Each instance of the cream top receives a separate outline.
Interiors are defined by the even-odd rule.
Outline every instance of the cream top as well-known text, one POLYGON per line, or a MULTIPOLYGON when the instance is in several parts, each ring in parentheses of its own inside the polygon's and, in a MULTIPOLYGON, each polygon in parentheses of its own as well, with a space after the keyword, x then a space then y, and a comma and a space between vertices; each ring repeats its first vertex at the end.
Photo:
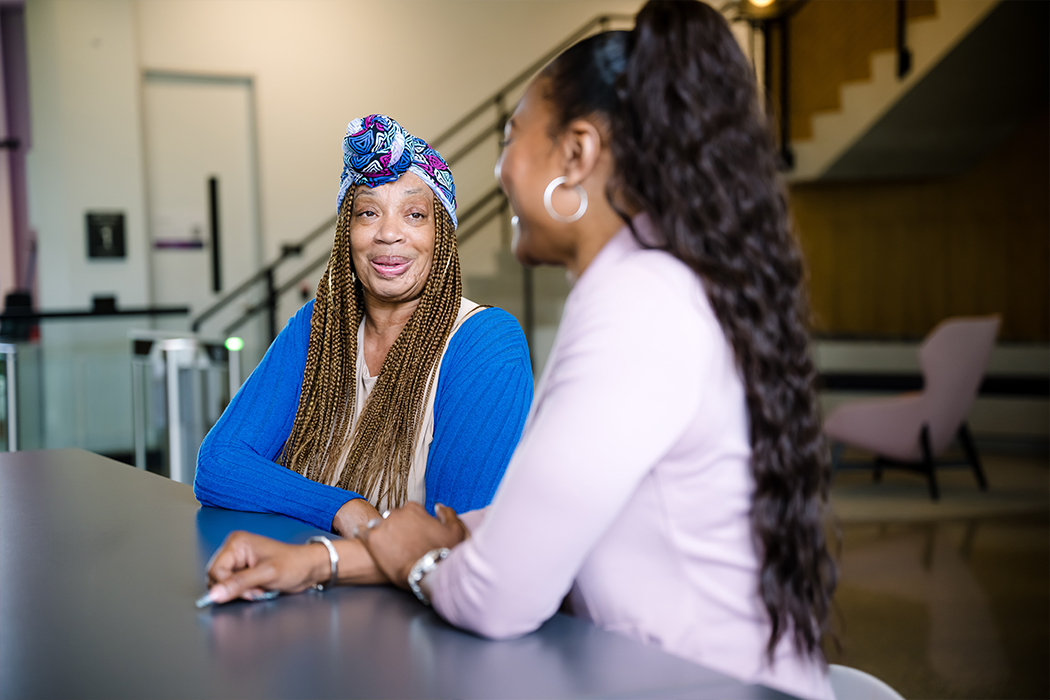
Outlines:
MULTIPOLYGON (((429 391, 425 399, 422 424, 417 434, 408 477, 407 500, 425 505, 425 476, 427 460, 434 433, 434 410, 441 365, 452 338, 466 320, 478 310, 486 308, 462 297, 458 315, 443 349, 432 371, 429 391)), ((348 436, 356 428, 368 399, 379 377, 370 374, 364 355, 364 318, 358 327, 357 344, 357 356, 356 397, 353 416, 348 431, 348 436)), ((348 447, 344 452, 329 484, 338 485, 349 451, 348 447)), ((381 511, 391 508, 387 497, 371 504, 381 511)))

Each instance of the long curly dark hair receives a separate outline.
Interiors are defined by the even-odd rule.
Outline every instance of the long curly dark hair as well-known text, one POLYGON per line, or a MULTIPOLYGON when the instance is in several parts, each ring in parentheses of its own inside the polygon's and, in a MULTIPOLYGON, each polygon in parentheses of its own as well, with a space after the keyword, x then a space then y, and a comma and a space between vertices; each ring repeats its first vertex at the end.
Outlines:
POLYGON ((604 32, 574 45, 544 69, 546 96, 554 111, 553 131, 558 134, 575 118, 592 118, 604 124, 616 166, 607 194, 614 207, 623 202, 646 211, 654 223, 659 242, 638 240, 641 245, 665 250, 696 271, 732 349, 744 384, 750 422, 754 491, 750 514, 760 565, 758 590, 772 624, 766 652, 771 662, 778 640, 789 634, 799 653, 824 660, 821 639, 827 629, 837 570, 828 552, 822 518, 829 484, 829 456, 820 421, 814 385, 816 374, 808 349, 809 310, 801 254, 791 230, 785 193, 777 175, 777 161, 767 121, 759 109, 752 71, 723 17, 708 5, 691 1, 649 1, 639 12, 632 32, 604 32))

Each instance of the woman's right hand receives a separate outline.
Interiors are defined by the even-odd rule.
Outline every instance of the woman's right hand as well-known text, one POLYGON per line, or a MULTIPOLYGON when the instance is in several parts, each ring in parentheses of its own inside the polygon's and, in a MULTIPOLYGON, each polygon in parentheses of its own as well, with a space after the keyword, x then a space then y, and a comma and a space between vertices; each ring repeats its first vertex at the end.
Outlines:
POLYGON ((355 498, 342 506, 337 512, 333 519, 332 532, 350 540, 355 536, 355 527, 363 530, 369 521, 381 517, 379 511, 363 498, 355 498))
POLYGON ((263 591, 299 592, 331 577, 329 554, 323 545, 291 545, 248 532, 237 531, 230 534, 208 563, 207 572, 212 602, 224 603, 240 597, 251 601, 263 591))

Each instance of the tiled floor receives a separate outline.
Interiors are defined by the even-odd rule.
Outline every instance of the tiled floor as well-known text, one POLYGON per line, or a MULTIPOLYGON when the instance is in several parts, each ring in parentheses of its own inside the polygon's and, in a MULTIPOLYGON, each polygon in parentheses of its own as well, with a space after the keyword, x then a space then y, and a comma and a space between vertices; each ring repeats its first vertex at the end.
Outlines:
MULTIPOLYGON (((1016 491, 1022 505, 1003 504, 998 513, 979 503, 968 509, 958 503, 942 509, 947 518, 932 517, 939 511, 916 497, 911 518, 907 507, 887 508, 894 518, 880 522, 870 507, 842 508, 847 515, 841 519, 840 585, 836 596, 840 649, 828 648, 829 661, 863 669, 883 679, 910 700, 920 698, 1050 698, 1050 514, 1046 507, 1032 507, 1032 490, 1044 506, 1050 505, 1044 472, 1050 472, 1047 459, 998 458, 991 454, 984 459, 993 493, 1002 498, 1008 484, 1028 484, 1028 492, 1016 491)), ((899 507, 902 493, 914 488, 920 496, 925 485, 918 475, 889 473, 882 484, 868 488, 869 500, 886 499, 891 492, 899 507)), ((871 473, 838 473, 834 490, 861 501, 871 473)), ((964 473, 947 475, 944 502, 949 506, 952 488, 964 494, 973 476, 964 473)))

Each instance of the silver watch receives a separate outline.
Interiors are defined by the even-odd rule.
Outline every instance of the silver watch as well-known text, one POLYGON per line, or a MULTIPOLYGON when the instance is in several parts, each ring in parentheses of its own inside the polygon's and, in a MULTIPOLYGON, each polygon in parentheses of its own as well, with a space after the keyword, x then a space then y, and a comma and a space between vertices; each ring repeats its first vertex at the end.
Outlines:
POLYGON ((450 553, 450 549, 446 548, 439 548, 429 551, 424 555, 413 565, 407 578, 407 582, 410 588, 417 598, 426 605, 430 605, 430 601, 420 586, 420 582, 425 576, 436 568, 438 563, 446 558, 450 553))

